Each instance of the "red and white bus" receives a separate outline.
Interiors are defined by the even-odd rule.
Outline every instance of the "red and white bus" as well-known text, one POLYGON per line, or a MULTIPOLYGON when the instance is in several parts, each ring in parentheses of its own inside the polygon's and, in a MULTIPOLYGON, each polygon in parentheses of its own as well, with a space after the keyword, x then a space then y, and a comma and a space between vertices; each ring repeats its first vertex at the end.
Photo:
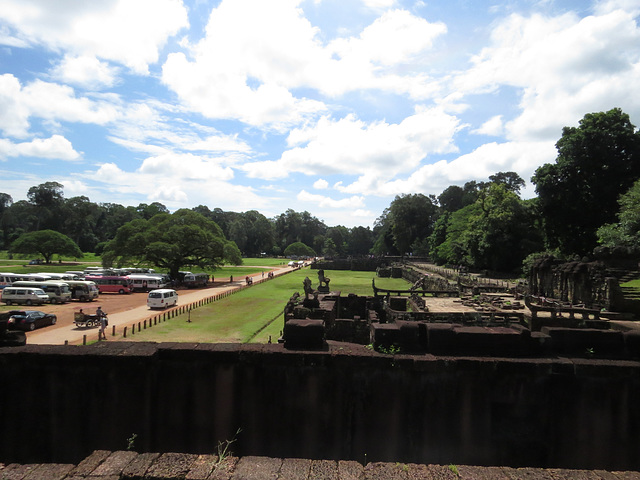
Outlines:
POLYGON ((100 293, 112 293, 127 294, 132 292, 133 290, 131 282, 126 276, 86 276, 84 281, 91 281, 96 284, 100 293))

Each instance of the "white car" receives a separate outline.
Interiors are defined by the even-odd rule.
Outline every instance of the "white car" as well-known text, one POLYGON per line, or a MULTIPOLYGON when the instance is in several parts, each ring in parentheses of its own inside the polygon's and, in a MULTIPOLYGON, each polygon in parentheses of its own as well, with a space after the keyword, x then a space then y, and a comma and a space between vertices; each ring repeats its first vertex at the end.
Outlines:
POLYGON ((178 299, 178 294, 175 290, 171 289, 158 289, 148 292, 147 305, 149 309, 158 308, 165 309, 169 307, 177 305, 178 299))

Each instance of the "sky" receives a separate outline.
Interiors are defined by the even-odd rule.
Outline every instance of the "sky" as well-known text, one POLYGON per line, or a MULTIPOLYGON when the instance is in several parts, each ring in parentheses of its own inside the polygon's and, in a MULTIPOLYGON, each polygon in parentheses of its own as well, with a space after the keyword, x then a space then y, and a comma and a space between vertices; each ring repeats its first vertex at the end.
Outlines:
POLYGON ((487 180, 492 173, 514 171, 527 182, 522 197, 536 196, 530 179, 538 166, 556 161, 556 144, 564 126, 576 126, 584 114, 620 108, 640 125, 640 0, 438 0, 99 0, 0 0, 0 190, 17 201, 26 199, 29 188, 48 182, 62 183, 65 198, 87 196, 92 202, 131 205, 159 202, 172 211, 201 205, 239 213, 255 209, 270 219, 288 210, 306 211, 331 226, 372 226, 397 195, 417 193, 439 195, 447 186, 487 180))

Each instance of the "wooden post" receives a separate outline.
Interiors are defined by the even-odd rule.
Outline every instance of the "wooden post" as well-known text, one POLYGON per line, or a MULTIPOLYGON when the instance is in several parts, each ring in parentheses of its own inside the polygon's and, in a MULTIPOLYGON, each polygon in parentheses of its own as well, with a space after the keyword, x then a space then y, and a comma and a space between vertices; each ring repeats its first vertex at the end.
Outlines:
POLYGON ((115 338, 116 332, 116 327, 114 324, 112 327, 112 336, 114 336, 115 338))
POLYGON ((125 325, 123 332, 123 338, 126 338, 127 336, 127 328, 125 325))
POLYGON ((85 333, 83 336, 83 345, 86 345, 87 340, 87 336, 85 333))

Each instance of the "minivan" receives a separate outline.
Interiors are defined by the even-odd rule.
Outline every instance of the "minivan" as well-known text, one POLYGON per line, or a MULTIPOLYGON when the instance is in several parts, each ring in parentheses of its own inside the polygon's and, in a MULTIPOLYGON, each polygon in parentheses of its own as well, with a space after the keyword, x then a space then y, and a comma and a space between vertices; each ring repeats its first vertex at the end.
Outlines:
POLYGON ((177 305, 178 298, 178 294, 175 290, 171 289, 158 289, 150 291, 148 294, 147 303, 148 308, 160 308, 164 309, 173 306, 177 305))
POLYGON ((1 301, 9 305, 16 304, 37 305, 41 305, 44 303, 49 302, 49 296, 42 289, 38 288, 14 287, 7 287, 2 290, 2 296, 1 301))

